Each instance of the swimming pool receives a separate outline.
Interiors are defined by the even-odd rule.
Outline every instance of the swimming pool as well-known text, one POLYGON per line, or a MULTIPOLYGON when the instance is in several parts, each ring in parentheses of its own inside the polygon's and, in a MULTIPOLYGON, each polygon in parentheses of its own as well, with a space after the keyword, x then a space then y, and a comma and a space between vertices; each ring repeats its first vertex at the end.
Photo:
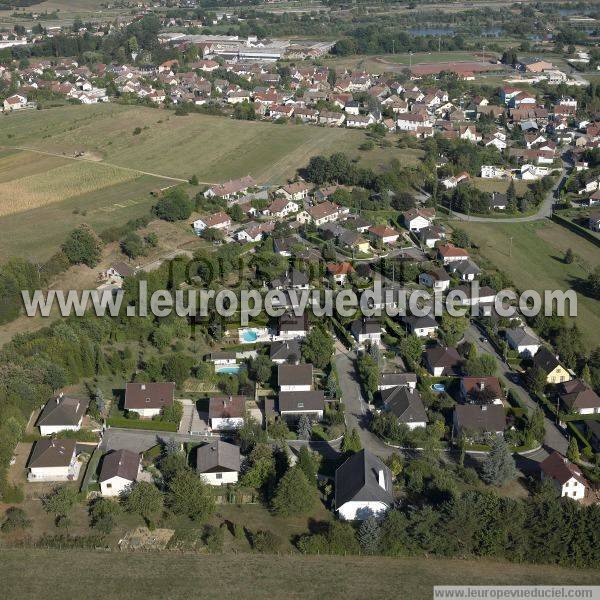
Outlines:
POLYGON ((240 343, 247 344, 251 344, 257 342, 264 342, 271 341, 271 337, 267 328, 262 328, 251 327, 247 328, 238 328, 238 334, 240 343))
POLYGON ((241 339, 246 342, 254 342, 258 339, 258 335, 256 331, 252 330, 245 330, 247 331, 243 331, 241 335, 241 339))
POLYGON ((216 373, 227 374, 235 374, 239 373, 240 370, 244 369, 244 365, 240 364, 235 364, 237 365, 227 365, 219 367, 215 370, 216 373))
POLYGON ((436 383, 431 386, 431 388, 432 390, 439 393, 445 392, 445 385, 440 383, 436 383))

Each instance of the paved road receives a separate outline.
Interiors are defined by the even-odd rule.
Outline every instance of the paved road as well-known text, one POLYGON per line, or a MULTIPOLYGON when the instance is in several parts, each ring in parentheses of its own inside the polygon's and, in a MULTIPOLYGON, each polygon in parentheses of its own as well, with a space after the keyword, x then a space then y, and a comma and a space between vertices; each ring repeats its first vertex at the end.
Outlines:
POLYGON ((344 406, 347 428, 356 428, 359 434, 363 448, 381 457, 386 457, 392 454, 394 450, 382 442, 379 438, 369 431, 368 426, 370 416, 366 402, 362 396, 357 374, 354 367, 355 353, 337 353, 335 360, 344 406))
MULTIPOLYGON (((470 342, 475 344, 479 353, 484 352, 493 355, 498 364, 499 377, 506 388, 512 390, 531 410, 535 409, 538 405, 531 397, 527 391, 523 386, 516 382, 515 377, 516 373, 510 367, 495 350, 490 343, 481 341, 482 333, 472 323, 465 333, 465 339, 470 342)), ((568 445, 568 440, 554 422, 545 417, 545 425, 546 433, 543 448, 537 452, 529 455, 527 458, 538 461, 543 460, 548 454, 547 450, 556 450, 565 455, 568 445)))

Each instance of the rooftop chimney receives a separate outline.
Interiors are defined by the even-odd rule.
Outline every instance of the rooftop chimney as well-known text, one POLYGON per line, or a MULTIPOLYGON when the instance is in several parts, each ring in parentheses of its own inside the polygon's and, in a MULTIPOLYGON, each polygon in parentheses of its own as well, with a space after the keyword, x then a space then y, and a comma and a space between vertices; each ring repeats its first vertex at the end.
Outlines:
POLYGON ((382 469, 381 468, 378 472, 378 482, 381 488, 386 489, 385 480, 384 470, 382 469))
POLYGON ((146 386, 143 382, 141 385, 141 389, 143 392, 146 388, 146 386))
POLYGON ((485 383, 482 379, 481 381, 479 381, 477 385, 478 385, 479 390, 482 391, 485 389, 485 383))
POLYGON ((481 408, 482 411, 486 411, 487 409, 487 405, 482 405, 481 408))

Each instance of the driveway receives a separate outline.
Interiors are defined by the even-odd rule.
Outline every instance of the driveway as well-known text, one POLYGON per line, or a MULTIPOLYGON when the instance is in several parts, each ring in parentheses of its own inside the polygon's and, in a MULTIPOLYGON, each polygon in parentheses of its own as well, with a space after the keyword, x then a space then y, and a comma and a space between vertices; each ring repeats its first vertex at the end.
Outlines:
POLYGON ((368 429, 370 418, 367 404, 362 396, 357 374, 355 370, 354 363, 356 356, 354 352, 336 354, 335 360, 342 397, 346 419, 348 429, 356 428, 359 434, 363 448, 381 457, 388 457, 395 450, 384 443, 368 429))
MULTIPOLYGON (((465 333, 465 339, 476 346, 478 353, 484 352, 493 356, 496 360, 498 367, 499 378, 505 387, 510 390, 524 402, 528 408, 532 410, 538 407, 538 403, 532 399, 528 392, 523 386, 516 382, 515 376, 516 372, 508 365, 489 342, 482 342, 480 338, 484 335, 475 325, 471 324, 467 329, 465 333)), ((543 460, 548 454, 548 451, 556 450, 562 454, 566 454, 568 444, 568 440, 554 422, 545 417, 545 429, 546 431, 543 448, 537 452, 527 455, 529 459, 539 461, 543 460)))
POLYGON ((139 430, 115 428, 108 428, 104 433, 100 446, 105 452, 111 450, 126 449, 138 453, 146 451, 157 444, 172 438, 182 443, 187 442, 193 442, 198 443, 211 441, 216 438, 213 436, 208 436, 184 434, 171 432, 159 432, 147 430, 139 430))

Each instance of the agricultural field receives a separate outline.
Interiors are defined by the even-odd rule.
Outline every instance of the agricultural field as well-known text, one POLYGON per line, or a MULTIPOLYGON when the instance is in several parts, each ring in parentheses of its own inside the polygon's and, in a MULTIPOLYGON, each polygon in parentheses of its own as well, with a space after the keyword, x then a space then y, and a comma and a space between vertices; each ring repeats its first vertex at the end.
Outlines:
MULTIPOLYGON (((168 177, 188 179, 194 173, 201 182, 212 183, 250 174, 262 183, 281 183, 294 174, 298 166, 305 164, 310 156, 319 153, 328 154, 339 150, 358 156, 357 148, 364 140, 364 132, 338 128, 286 125, 244 121, 196 114, 180 117, 166 111, 141 107, 106 104, 107 105, 67 107, 15 115, 4 121, 0 144, 11 148, 22 147, 71 156, 82 151, 104 163, 168 177)), ((402 151, 390 152, 390 159, 402 151)))
POLYGON ((367 166, 379 169, 395 157, 404 164, 415 165, 420 155, 418 151, 393 147, 362 152, 357 149, 365 139, 364 132, 343 129, 250 122, 203 115, 174 116, 172 112, 140 107, 109 104, 94 106, 70 106, 3 117, 0 135, 0 226, 3 232, 0 242, 0 262, 14 254, 42 261, 51 256, 71 228, 84 221, 99 230, 147 213, 153 201, 149 191, 185 182, 194 173, 202 183, 209 184, 250 174, 263 183, 283 183, 314 155, 343 151, 367 166))
POLYGON ((97 598, 101 587, 101 596, 108 600, 123 597, 123 584, 127 585, 127 596, 133 600, 168 596, 172 600, 191 597, 202 598, 248 597, 250 588, 252 597, 258 599, 284 598, 288 599, 320 597, 325 589, 332 598, 386 597, 401 582, 401 597, 422 600, 432 598, 432 585, 497 584, 591 585, 599 581, 598 573, 592 570, 578 570, 538 565, 523 565, 477 560, 439 560, 428 558, 388 558, 284 555, 268 556, 246 553, 225 556, 157 552, 131 553, 80 550, 4 549, 0 574, 9 595, 23 599, 44 597, 50 600, 76 597, 82 600, 97 598), (224 563, 231 576, 223 576, 224 563), (23 578, 22 573, 36 574, 23 578))
MULTIPOLYGON (((6 180, 11 168, 4 165, 5 159, 0 159, 0 171, 2 175, 0 183, 0 217, 23 212, 35 210, 50 204, 68 200, 75 197, 116 185, 127 183, 139 177, 135 172, 127 171, 106 165, 95 165, 80 161, 67 161, 67 165, 53 166, 42 172, 6 180)), ((19 154, 15 158, 18 166, 20 158, 19 154)), ((8 157, 8 162, 13 162, 13 157, 8 157)))
MULTIPOLYGON (((479 248, 479 253, 509 276, 520 290, 533 289, 537 291, 578 288, 592 269, 600 265, 600 252, 591 242, 553 222, 546 220, 521 223, 499 223, 462 222, 457 226, 467 231, 473 241, 479 248), (563 256, 568 248, 572 249, 577 259, 570 265, 563 263, 563 256)), ((600 316, 596 301, 578 291, 578 316, 576 320, 587 348, 592 349, 598 345, 597 333, 600 329, 600 316)))

